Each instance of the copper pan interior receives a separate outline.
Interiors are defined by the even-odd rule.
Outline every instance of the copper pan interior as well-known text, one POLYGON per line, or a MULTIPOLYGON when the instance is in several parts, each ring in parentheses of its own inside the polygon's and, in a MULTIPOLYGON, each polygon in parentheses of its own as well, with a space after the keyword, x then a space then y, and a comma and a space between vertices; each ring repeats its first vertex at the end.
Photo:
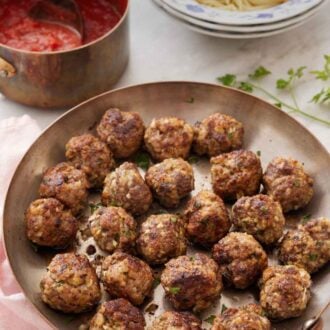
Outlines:
MULTIPOLYGON (((306 170, 315 178, 315 194, 311 204, 299 214, 310 214, 314 216, 330 216, 330 155, 313 135, 296 121, 274 106, 248 94, 228 88, 208 84, 185 82, 163 82, 134 86, 105 93, 73 108, 45 130, 28 151, 18 167, 10 185, 4 211, 4 235, 6 248, 9 260, 15 275, 28 298, 48 321, 59 329, 71 329, 80 324, 81 320, 71 321, 70 317, 51 310, 42 303, 39 296, 39 283, 51 256, 50 254, 38 254, 31 247, 25 236, 23 220, 24 211, 31 201, 36 199, 42 173, 46 168, 64 160, 64 146, 70 137, 92 130, 103 114, 109 107, 117 107, 126 111, 136 111, 140 113, 147 124, 155 117, 174 115, 185 119, 192 124, 217 111, 231 115, 243 122, 246 131, 244 148, 255 152, 260 150, 263 167, 276 155, 290 156, 304 162, 306 170)), ((329 265, 313 277, 312 298, 306 311, 302 317, 275 324, 273 328, 285 330, 300 329, 302 322, 314 316, 329 300, 329 265)), ((221 302, 227 305, 239 305, 246 301, 254 300, 255 291, 226 291, 222 295, 221 302)), ((197 183, 195 192, 203 188, 208 188, 208 164, 194 164, 195 175, 197 183)), ((169 306, 164 302, 162 289, 159 285, 155 293, 155 300, 159 306, 156 315, 169 306)), ((219 304, 212 311, 208 311, 202 317, 219 312, 219 304)), ((153 317, 146 315, 147 321, 151 321, 153 317)))

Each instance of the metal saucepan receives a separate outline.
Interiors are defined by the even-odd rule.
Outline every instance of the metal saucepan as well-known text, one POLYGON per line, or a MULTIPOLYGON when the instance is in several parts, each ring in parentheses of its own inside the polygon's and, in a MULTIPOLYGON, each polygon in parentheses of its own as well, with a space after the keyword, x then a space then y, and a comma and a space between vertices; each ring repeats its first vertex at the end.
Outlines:
POLYGON ((123 14, 117 25, 105 35, 90 43, 71 50, 52 52, 34 52, 19 50, 0 44, 0 92, 10 99, 31 106, 44 108, 69 107, 98 94, 110 89, 113 84, 120 78, 127 64, 129 55, 129 40, 128 17, 129 0, 112 0, 113 4, 118 6, 123 14))
MULTIPOLYGON (((115 106, 125 111, 136 111, 140 113, 147 126, 153 118, 174 115, 193 123, 217 111, 234 116, 244 124, 245 130, 244 148, 254 151, 260 151, 263 169, 274 156, 290 156, 304 162, 306 170, 312 175, 315 181, 315 194, 310 204, 299 215, 310 214, 314 217, 330 215, 330 156, 317 139, 295 120, 277 108, 251 95, 235 90, 210 84, 179 82, 165 82, 134 86, 113 91, 103 94, 79 105, 64 115, 43 132, 26 154, 14 174, 6 199, 3 221, 4 238, 8 258, 15 275, 27 297, 53 326, 60 329, 76 329, 86 321, 85 315, 74 318, 51 310, 40 299, 40 280, 45 273, 47 265, 56 251, 41 251, 35 252, 26 238, 24 222, 24 212, 30 202, 37 198, 43 170, 65 159, 65 145, 70 137, 95 130, 96 125, 106 110, 115 106)), ((329 288, 330 264, 313 276, 312 297, 307 309, 300 318, 287 320, 273 325, 273 329, 290 330, 299 330, 305 321, 316 316, 329 301, 329 288)), ((256 291, 250 290, 234 290, 226 289, 223 293, 221 299, 214 308, 201 315, 202 319, 221 311, 220 303, 229 306, 235 306, 254 300, 256 291)), ((200 189, 210 189, 210 180, 209 163, 205 160, 193 164, 196 188, 194 194, 200 189)), ((166 308, 168 308, 161 285, 157 285, 154 295, 154 302, 159 306, 154 315, 144 313, 148 324, 166 308)), ((86 248, 92 241, 87 240, 81 246, 80 253, 86 253, 86 248)), ((288 219, 288 226, 294 226, 299 219, 288 219)), ((270 258, 270 263, 275 262, 274 258, 270 258)))

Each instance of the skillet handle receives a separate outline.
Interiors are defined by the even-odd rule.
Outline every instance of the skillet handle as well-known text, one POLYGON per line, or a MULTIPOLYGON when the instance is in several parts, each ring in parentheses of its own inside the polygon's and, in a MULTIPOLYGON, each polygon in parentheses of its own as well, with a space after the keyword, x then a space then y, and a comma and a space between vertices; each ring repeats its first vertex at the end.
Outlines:
POLYGON ((14 66, 5 60, 1 57, 0 58, 0 77, 3 78, 11 78, 16 75, 16 70, 14 66))

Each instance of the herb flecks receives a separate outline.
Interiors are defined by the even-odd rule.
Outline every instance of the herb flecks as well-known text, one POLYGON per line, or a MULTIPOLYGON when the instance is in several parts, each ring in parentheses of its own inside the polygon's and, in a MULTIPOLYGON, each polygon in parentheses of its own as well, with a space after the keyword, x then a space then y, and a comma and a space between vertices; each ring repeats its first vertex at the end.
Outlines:
POLYGON ((215 315, 211 315, 207 317, 204 321, 212 325, 213 325, 214 321, 216 317, 215 315))
POLYGON ((307 214, 303 216, 301 220, 302 225, 303 224, 306 224, 311 218, 311 214, 307 214))
POLYGON ((150 158, 148 154, 149 153, 144 152, 140 152, 136 154, 134 158, 134 161, 137 166, 146 171, 149 168, 150 164, 150 158))
POLYGON ((180 291, 180 287, 170 287, 169 289, 170 293, 174 294, 174 295, 179 293, 180 291))
POLYGON ((316 254, 309 254, 309 260, 312 261, 316 261, 318 259, 318 255, 316 254))
POLYGON ((187 103, 194 103, 195 100, 194 97, 191 97, 186 100, 184 101, 187 103))
POLYGON ((103 206, 102 203, 90 203, 89 206, 91 214, 92 214, 97 210, 103 206))
POLYGON ((191 164, 196 164, 200 161, 200 157, 196 155, 191 155, 190 157, 189 155, 188 162, 191 164))
POLYGON ((222 314, 229 308, 224 304, 222 304, 221 309, 221 314, 222 314))

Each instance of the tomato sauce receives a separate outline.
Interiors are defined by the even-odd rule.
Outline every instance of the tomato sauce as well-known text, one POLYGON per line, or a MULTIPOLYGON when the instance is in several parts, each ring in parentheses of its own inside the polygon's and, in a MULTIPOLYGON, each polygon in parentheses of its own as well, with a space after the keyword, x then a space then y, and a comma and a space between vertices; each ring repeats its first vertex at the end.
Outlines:
POLYGON ((37 21, 34 20, 28 16, 29 10, 40 0, 0 0, 0 43, 18 49, 41 52, 50 51, 58 51, 72 49, 88 43, 102 36, 116 26, 121 17, 124 13, 127 1, 119 0, 78 0, 76 1, 81 11, 84 20, 85 34, 83 43, 78 33, 62 25, 37 21))

